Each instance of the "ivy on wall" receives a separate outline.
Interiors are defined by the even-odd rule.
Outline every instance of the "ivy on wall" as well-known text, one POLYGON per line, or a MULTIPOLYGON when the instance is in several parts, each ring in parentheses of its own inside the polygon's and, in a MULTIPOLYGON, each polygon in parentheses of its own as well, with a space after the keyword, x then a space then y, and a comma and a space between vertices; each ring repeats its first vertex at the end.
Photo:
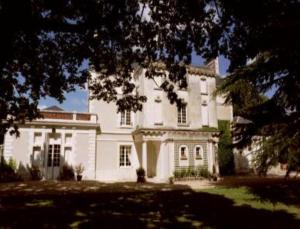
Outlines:
POLYGON ((235 171, 234 166, 234 159, 232 143, 232 137, 230 129, 230 121, 224 120, 218 120, 218 125, 219 131, 221 131, 218 147, 218 159, 220 174, 222 176, 230 175, 234 174, 235 171))

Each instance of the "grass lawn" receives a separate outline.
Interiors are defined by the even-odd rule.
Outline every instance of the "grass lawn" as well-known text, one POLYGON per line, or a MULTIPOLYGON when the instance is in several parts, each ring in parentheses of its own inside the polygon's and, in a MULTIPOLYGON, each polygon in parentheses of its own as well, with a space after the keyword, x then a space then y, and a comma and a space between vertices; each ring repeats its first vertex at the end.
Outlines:
POLYGON ((185 185, 149 184, 142 185, 133 183, 106 184, 97 182, 34 182, 0 184, 0 228, 54 228, 58 227, 67 228, 172 228, 285 228, 300 228, 300 180, 295 180, 244 178, 229 178, 219 183, 215 187, 203 190, 193 190, 185 185))

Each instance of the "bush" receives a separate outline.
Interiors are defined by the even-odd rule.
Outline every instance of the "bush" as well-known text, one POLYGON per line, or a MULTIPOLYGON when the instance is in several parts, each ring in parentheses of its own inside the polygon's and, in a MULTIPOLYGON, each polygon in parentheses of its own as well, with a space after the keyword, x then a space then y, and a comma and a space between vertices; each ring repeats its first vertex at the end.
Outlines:
POLYGON ((212 176, 209 171, 205 167, 201 166, 197 167, 180 168, 176 169, 173 174, 174 176, 174 178, 180 178, 195 177, 200 178, 200 177, 209 179, 213 177, 212 176))
POLYGON ((145 183, 146 181, 145 177, 146 173, 144 169, 144 168, 141 167, 136 170, 137 178, 137 182, 140 183, 145 183))
POLYGON ((38 181, 42 180, 42 174, 39 167, 35 165, 29 166, 27 164, 27 170, 29 171, 30 175, 30 179, 34 181, 38 181))
POLYGON ((11 158, 7 164, 6 160, 2 157, 0 164, 0 182, 9 182, 20 181, 22 180, 21 176, 17 174, 16 169, 16 164, 15 160, 12 159, 11 158))
POLYGON ((73 167, 67 164, 64 164, 60 172, 60 177, 59 175, 60 180, 64 180, 67 181, 71 180, 75 180, 75 175, 73 167))

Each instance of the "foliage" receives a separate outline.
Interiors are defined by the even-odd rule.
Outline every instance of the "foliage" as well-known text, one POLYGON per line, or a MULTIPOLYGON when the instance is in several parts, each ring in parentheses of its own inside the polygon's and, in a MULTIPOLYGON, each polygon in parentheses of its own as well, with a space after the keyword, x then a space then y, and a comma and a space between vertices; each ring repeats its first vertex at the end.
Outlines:
POLYGON ((144 183, 146 182, 145 175, 146 177, 146 172, 144 168, 141 167, 136 170, 137 178, 137 182, 140 183, 144 183))
POLYGON ((229 74, 226 78, 224 84, 219 88, 219 92, 228 94, 227 101, 234 103, 235 113, 250 121, 249 123, 235 124, 235 137, 237 141, 237 147, 243 147, 251 144, 253 136, 261 136, 265 137, 263 148, 257 154, 257 164, 260 171, 264 174, 270 166, 282 161, 288 163, 290 168, 298 164, 300 141, 300 90, 299 73, 300 49, 299 40, 294 36, 294 32, 300 25, 299 15, 300 3, 294 0, 290 1, 279 0, 279 1, 269 0, 265 1, 218 1, 220 8, 221 21, 220 34, 216 41, 224 40, 220 44, 215 44, 230 61, 229 74), (228 36, 224 36, 227 32, 228 36))
POLYGON ((253 135, 272 136, 277 133, 274 140, 277 158, 296 158, 300 143, 300 101, 300 84, 299 79, 300 63, 300 38, 294 33, 300 28, 300 4, 298 0, 234 0, 230 1, 220 0, 193 0, 189 1, 171 0, 129 0, 125 1, 93 0, 48 1, 42 0, 23 1, 11 0, 0 0, 0 24, 2 29, 0 47, 0 135, 16 124, 39 117, 38 101, 47 95, 63 102, 65 92, 71 91, 83 86, 89 77, 92 98, 116 103, 120 111, 127 110, 140 111, 147 98, 139 93, 132 80, 143 67, 147 69, 145 76, 150 79, 156 76, 164 77, 161 87, 166 93, 171 103, 180 104, 176 91, 187 86, 185 65, 191 62, 192 52, 208 60, 223 54, 229 61, 229 74, 219 91, 227 95, 227 102, 232 101, 236 112, 253 123, 236 127, 240 146, 249 144, 253 135), (160 61, 164 63, 164 69, 168 71, 168 75, 158 67, 154 64, 160 61), (123 96, 117 95, 116 87, 122 88, 123 96), (261 100, 261 95, 269 94, 269 99, 261 100), (89 70, 93 70, 93 77, 90 76, 89 70))
POLYGON ((60 180, 75 180, 75 176, 73 167, 70 165, 66 164, 65 163, 61 169, 60 174, 59 176, 60 180))
POLYGON ((174 178, 210 178, 208 179, 212 178, 212 176, 209 172, 206 167, 200 166, 191 166, 187 167, 179 168, 175 169, 175 170, 173 174, 174 176, 174 178))
POLYGON ((8 162, 8 166, 11 168, 15 171, 17 170, 17 164, 16 160, 11 157, 10 157, 8 162))
POLYGON ((85 170, 84 166, 80 163, 79 165, 75 166, 75 172, 77 175, 81 175, 84 171, 85 170))
POLYGON ((230 175, 234 174, 234 158, 232 144, 232 140, 230 126, 230 121, 220 120, 218 122, 218 126, 221 133, 219 140, 218 149, 218 161, 220 173, 220 175, 230 175))
POLYGON ((42 180, 43 177, 40 169, 39 166, 35 165, 28 166, 27 164, 27 170, 29 171, 31 180, 35 181, 39 181, 42 180))
POLYGON ((16 169, 15 163, 12 163, 13 160, 11 158, 8 163, 6 161, 3 156, 2 159, 0 161, 0 182, 11 182, 18 181, 22 180, 21 176, 17 174, 16 169))

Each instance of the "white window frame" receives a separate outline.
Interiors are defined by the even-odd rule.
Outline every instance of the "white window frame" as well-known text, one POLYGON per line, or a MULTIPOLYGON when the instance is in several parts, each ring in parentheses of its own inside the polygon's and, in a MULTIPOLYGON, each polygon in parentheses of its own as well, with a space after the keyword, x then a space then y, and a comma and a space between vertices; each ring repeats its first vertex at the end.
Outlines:
POLYGON ((177 108, 177 121, 178 125, 186 125, 188 123, 187 118, 188 120, 187 104, 188 103, 183 103, 182 106, 178 107, 177 108))
POLYGON ((194 156, 195 160, 199 161, 203 161, 204 160, 203 156, 204 158, 204 153, 203 146, 199 145, 196 145, 194 148, 194 156), (197 148, 201 149, 199 150, 200 156, 201 157, 197 157, 197 148))
POLYGON ((184 161, 188 160, 188 153, 189 155, 188 147, 185 145, 181 145, 179 148, 179 158, 180 160, 184 160, 184 161), (182 149, 185 149, 185 154, 183 157, 182 153, 182 149))
POLYGON ((200 79, 200 93, 204 95, 207 95, 208 93, 208 86, 206 78, 204 78, 204 77, 200 79))
POLYGON ((201 106, 201 112, 202 126, 209 126, 209 109, 208 104, 204 103, 202 103, 201 106), (206 119, 204 119, 205 113, 206 111, 206 119))
POLYGON ((119 122, 120 120, 119 125, 122 127, 132 127, 132 112, 130 110, 126 110, 122 112, 120 112, 119 118, 120 116, 119 122))
POLYGON ((120 144, 119 147, 119 167, 122 168, 128 168, 132 167, 131 154, 132 156, 132 145, 124 144, 120 144), (124 146, 124 150, 122 153, 122 149, 124 146), (121 155, 124 153, 124 156, 121 155), (126 163, 129 162, 128 164, 126 163))

